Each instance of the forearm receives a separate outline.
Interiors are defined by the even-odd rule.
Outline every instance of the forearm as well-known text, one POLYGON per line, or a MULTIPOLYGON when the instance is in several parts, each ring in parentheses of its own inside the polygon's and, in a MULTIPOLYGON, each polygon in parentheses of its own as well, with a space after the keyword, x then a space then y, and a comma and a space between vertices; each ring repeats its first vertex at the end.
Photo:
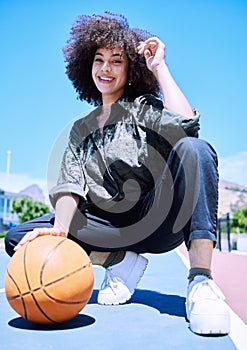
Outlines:
POLYGON ((77 208, 79 202, 79 198, 77 195, 71 194, 65 194, 60 196, 57 200, 55 208, 55 217, 54 228, 63 231, 67 236, 69 229, 70 225, 77 208))
POLYGON ((185 96, 181 90, 178 86, 171 74, 165 62, 165 61, 155 68, 154 74, 160 86, 165 102, 165 108, 171 111, 181 115, 189 117, 195 115, 188 101, 185 96))
POLYGON ((75 195, 72 194, 68 195, 63 195, 59 197, 56 203, 55 212, 55 220, 54 227, 39 227, 27 232, 25 235, 14 249, 16 251, 27 242, 35 239, 36 237, 46 235, 57 235, 61 236, 68 235, 69 227, 78 205, 79 201, 79 197, 75 195))

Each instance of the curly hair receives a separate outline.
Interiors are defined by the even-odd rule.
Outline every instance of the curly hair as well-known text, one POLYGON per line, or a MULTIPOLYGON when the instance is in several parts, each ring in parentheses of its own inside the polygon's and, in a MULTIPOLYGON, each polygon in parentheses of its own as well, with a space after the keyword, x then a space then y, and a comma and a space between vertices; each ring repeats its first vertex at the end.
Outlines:
POLYGON ((128 72, 127 83, 125 87, 125 96, 131 101, 141 95, 150 93, 156 96, 160 96, 160 88, 152 72, 147 68, 144 56, 137 53, 136 48, 140 41, 144 41, 153 35, 144 30, 134 28, 130 28, 127 19, 123 15, 104 12, 103 15, 92 14, 92 16, 84 15, 79 16, 71 29, 70 36, 67 42, 67 46, 63 48, 66 65, 66 73, 69 79, 71 80, 80 100, 84 100, 96 106, 102 104, 102 97, 95 85, 92 76, 92 66, 95 53, 98 48, 103 48, 112 49, 117 46, 121 47, 127 55, 128 59, 128 72))

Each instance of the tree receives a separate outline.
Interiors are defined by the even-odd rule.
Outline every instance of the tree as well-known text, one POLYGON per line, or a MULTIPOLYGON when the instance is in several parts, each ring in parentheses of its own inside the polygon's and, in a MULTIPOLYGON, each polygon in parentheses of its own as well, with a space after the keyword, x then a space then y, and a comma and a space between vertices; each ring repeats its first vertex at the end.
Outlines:
POLYGON ((23 197, 19 199, 15 198, 13 199, 11 212, 13 213, 17 213, 19 216, 19 222, 22 223, 39 217, 49 212, 50 210, 49 206, 41 202, 34 201, 31 199, 27 197, 23 197))
POLYGON ((231 226, 234 228, 239 228, 241 232, 247 232, 247 206, 244 206, 244 207, 238 210, 233 214, 233 218, 231 221, 231 226))

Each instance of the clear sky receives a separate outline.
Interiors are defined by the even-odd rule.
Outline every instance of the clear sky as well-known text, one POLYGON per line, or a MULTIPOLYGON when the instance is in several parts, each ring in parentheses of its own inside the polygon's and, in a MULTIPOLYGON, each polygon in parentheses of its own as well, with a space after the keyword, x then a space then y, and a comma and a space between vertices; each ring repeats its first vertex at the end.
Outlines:
POLYGON ((124 14, 128 18, 130 26, 143 28, 160 37, 166 44, 167 62, 174 77, 192 105, 201 112, 201 129, 200 136, 210 141, 216 149, 224 167, 222 171, 224 177, 247 185, 247 147, 246 139, 247 123, 246 101, 247 97, 247 0, 143 0, 139 1, 75 0, 0 0, 0 60, 1 64, 0 117, 0 188, 5 186, 4 174, 6 170, 7 150, 12 150, 10 169, 11 179, 7 189, 15 190, 15 184, 22 179, 22 189, 26 184, 27 178, 31 181, 46 178, 46 169, 49 155, 55 140, 65 126, 73 119, 93 107, 78 100, 75 92, 65 73, 62 48, 66 43, 71 26, 79 14, 101 13, 105 10, 124 14), (235 175, 230 175, 231 170, 235 175))

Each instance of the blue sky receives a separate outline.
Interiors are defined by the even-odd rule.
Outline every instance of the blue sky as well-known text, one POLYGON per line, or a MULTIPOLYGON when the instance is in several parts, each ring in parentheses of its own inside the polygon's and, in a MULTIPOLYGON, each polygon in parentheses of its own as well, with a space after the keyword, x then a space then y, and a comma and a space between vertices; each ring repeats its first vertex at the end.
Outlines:
POLYGON ((217 151, 221 162, 221 173, 224 178, 247 186, 247 146, 246 142, 247 124, 246 102, 247 94, 247 47, 246 43, 247 29, 247 2, 243 0, 180 0, 133 1, 81 0, 21 0, 0 0, 0 46, 1 78, 0 103, 1 123, 0 152, 0 187, 15 191, 17 186, 23 188, 30 182, 41 182, 45 180, 48 159, 55 140, 66 125, 72 120, 92 107, 78 100, 75 91, 64 73, 64 62, 61 49, 66 43, 70 28, 78 15, 85 14, 101 13, 105 10, 124 14, 128 19, 131 26, 146 29, 161 38, 167 46, 167 62, 174 77, 192 105, 201 112, 201 137, 211 142, 217 151), (5 174, 8 149, 12 151, 10 170, 11 180, 6 184, 5 174))

